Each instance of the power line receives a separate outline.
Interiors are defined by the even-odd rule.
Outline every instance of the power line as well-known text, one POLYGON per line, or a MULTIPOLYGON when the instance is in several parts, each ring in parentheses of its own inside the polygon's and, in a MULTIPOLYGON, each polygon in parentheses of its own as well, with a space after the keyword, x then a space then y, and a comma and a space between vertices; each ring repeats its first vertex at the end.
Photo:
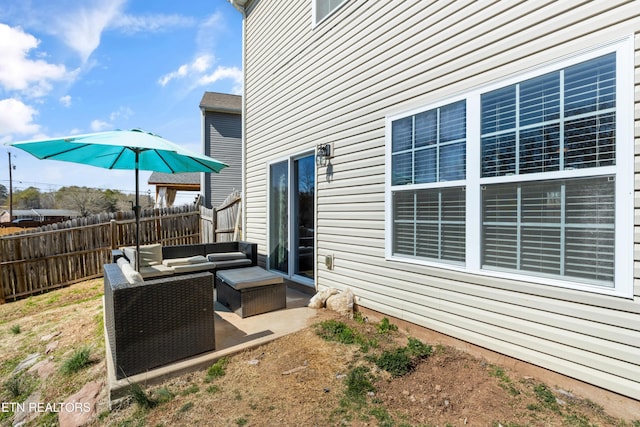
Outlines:
MULTIPOLYGON (((59 184, 45 183, 29 181, 17 180, 13 180, 14 184, 17 183, 22 184, 21 186, 17 187, 14 185, 14 189, 33 187, 38 187, 42 191, 49 191, 53 187, 58 187, 58 190, 64 187, 68 188, 73 187, 86 188, 90 188, 99 190, 104 191, 106 190, 117 191, 128 194, 135 194, 135 190, 127 189, 128 190, 102 187, 94 187, 82 186, 63 184, 59 184), (43 190, 43 187, 49 187, 45 190, 43 190)), ((0 180, 0 182, 9 182, 9 180, 0 180)))

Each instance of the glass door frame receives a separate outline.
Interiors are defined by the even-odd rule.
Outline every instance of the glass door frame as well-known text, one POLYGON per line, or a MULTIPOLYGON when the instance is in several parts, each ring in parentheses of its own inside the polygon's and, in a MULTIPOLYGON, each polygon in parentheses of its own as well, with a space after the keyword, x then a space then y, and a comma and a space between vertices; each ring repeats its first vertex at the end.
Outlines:
POLYGON ((315 287, 315 278, 317 271, 316 264, 317 240, 315 232, 317 229, 317 206, 316 202, 317 194, 317 174, 315 162, 315 152, 312 150, 285 157, 272 160, 267 163, 267 173, 266 192, 267 196, 266 241, 267 251, 266 268, 271 271, 295 282, 308 286, 315 287), (313 207, 314 228, 313 249, 313 269, 314 279, 295 273, 296 265, 299 255, 297 245, 298 232, 297 229, 298 213, 297 190, 295 168, 294 166, 296 161, 309 156, 312 157, 314 184, 313 207), (287 162, 287 192, 288 228, 287 233, 288 271, 287 273, 277 270, 270 270, 272 248, 271 243, 271 205, 272 201, 271 192, 271 172, 272 166, 287 162))

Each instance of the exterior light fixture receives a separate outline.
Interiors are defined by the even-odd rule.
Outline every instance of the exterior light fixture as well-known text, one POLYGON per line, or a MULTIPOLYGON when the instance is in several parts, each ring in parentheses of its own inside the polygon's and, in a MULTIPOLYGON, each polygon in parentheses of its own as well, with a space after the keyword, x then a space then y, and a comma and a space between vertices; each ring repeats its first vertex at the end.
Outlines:
POLYGON ((316 152, 316 165, 319 167, 326 166, 328 162, 331 157, 331 144, 327 143, 328 144, 318 144, 316 152))

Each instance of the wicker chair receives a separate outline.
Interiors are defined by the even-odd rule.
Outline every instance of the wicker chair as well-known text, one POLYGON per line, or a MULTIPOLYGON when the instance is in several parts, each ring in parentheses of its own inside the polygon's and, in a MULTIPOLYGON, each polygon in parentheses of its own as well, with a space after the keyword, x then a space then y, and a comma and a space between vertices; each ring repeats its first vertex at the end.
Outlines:
POLYGON ((105 322, 116 378, 120 379, 156 368, 215 349, 214 318, 214 290, 213 275, 208 272, 171 276, 159 279, 145 280, 143 284, 131 285, 125 278, 117 264, 105 264, 104 269, 104 302, 105 322))

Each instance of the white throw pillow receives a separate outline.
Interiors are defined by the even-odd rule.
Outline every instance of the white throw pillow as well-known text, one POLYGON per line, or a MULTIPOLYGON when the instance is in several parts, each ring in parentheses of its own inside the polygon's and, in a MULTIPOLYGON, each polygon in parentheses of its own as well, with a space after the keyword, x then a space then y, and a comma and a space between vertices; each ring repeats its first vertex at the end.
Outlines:
POLYGON ((152 244, 150 245, 144 245, 140 246, 140 267, 147 267, 155 265, 162 264, 162 244, 152 244))
POLYGON ((129 283, 134 285, 143 283, 143 279, 139 272, 136 271, 123 257, 117 260, 117 264, 120 268, 123 274, 129 283))

